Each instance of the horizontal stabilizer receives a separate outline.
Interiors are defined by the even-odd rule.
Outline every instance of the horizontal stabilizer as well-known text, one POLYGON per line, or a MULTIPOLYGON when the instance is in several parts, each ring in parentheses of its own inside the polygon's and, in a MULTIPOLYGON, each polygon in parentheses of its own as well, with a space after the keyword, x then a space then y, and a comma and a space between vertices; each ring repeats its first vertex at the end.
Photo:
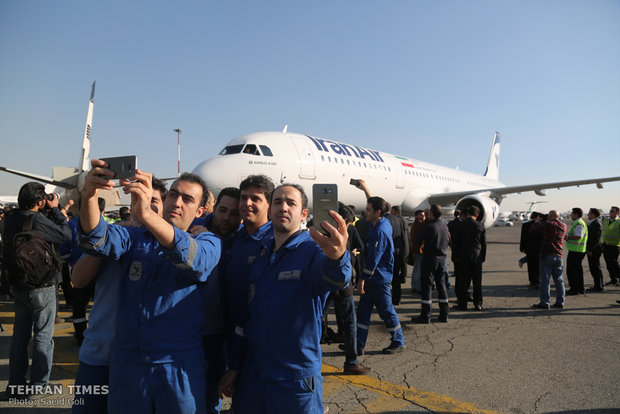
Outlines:
POLYGON ((50 177, 43 176, 36 174, 25 172, 4 167, 0 166, 0 171, 3 171, 42 182, 49 184, 53 184, 59 187, 67 189, 72 189, 77 186, 63 181, 56 180, 50 177))

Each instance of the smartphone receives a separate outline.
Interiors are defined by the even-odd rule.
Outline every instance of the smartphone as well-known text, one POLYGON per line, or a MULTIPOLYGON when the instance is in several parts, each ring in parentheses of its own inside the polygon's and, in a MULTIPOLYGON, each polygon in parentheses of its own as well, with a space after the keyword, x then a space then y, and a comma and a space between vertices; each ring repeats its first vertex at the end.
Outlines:
POLYGON ((338 211, 338 188, 337 184, 313 184, 313 227, 317 230, 326 235, 330 235, 321 225, 322 222, 326 221, 336 228, 338 227, 336 220, 329 215, 330 210, 338 211))
POLYGON ((350 180, 349 184, 357 187, 359 184, 360 183, 358 179, 353 179, 354 178, 350 179, 350 180))
POLYGON ((133 155, 128 156, 115 157, 103 158, 100 159, 108 163, 108 169, 114 172, 114 176, 112 179, 116 180, 121 179, 128 179, 135 175, 135 171, 137 167, 137 156, 133 155))

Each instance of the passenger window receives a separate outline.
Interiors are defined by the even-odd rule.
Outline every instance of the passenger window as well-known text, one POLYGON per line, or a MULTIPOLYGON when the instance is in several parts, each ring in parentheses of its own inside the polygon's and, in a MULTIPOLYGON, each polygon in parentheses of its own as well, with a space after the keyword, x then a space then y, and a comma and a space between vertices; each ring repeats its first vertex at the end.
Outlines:
POLYGON ((259 145, 260 148, 264 156, 273 156, 272 152, 269 147, 268 147, 264 145, 259 145))
POLYGON ((225 147, 220 153, 219 155, 226 155, 240 153, 243 147, 243 144, 239 144, 241 145, 234 145, 225 147))

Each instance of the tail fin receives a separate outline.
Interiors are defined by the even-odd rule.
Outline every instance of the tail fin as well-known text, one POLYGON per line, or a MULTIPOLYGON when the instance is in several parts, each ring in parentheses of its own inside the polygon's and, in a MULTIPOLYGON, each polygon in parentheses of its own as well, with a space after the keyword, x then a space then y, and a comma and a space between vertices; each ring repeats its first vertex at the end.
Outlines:
POLYGON ((94 100, 95 88, 96 80, 92 85, 91 93, 88 110, 87 117, 83 139, 81 154, 80 159, 78 163, 78 168, 81 172, 90 170, 89 154, 90 150, 90 135, 92 128, 92 123, 94 104, 94 100))
POLYGON ((499 180, 499 167, 500 145, 500 136, 499 132, 495 132, 492 146, 488 162, 487 167, 483 175, 488 178, 495 180, 499 180))

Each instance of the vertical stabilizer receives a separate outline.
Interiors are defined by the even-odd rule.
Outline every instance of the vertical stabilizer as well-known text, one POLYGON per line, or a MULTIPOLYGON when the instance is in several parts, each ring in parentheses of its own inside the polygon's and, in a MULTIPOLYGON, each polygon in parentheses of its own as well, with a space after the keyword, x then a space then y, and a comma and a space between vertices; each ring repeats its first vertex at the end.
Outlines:
POLYGON ((495 132, 492 146, 488 162, 487 167, 483 175, 488 178, 495 180, 499 180, 499 167, 500 145, 500 136, 499 132, 495 132))
POLYGON ((92 123, 94 104, 94 100, 95 88, 96 80, 92 85, 91 93, 88 110, 87 117, 83 139, 80 159, 78 165, 78 169, 81 171, 88 171, 90 168, 89 154, 90 150, 90 136, 92 129, 92 123))

